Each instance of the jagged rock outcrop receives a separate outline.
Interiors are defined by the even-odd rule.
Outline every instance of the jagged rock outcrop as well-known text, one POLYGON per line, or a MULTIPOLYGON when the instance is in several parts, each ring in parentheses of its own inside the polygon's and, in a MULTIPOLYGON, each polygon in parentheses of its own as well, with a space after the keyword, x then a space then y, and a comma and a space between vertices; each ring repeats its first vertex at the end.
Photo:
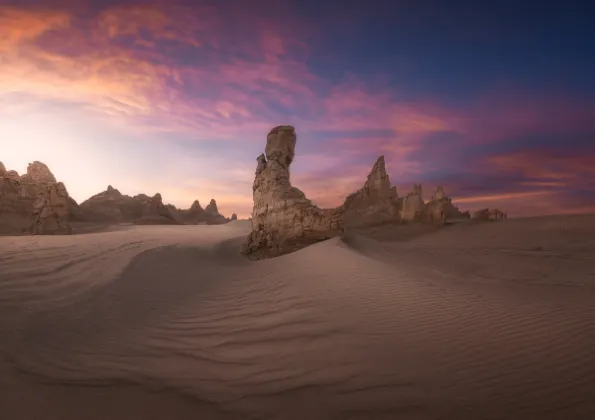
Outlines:
POLYGON ((0 177, 3 177, 7 171, 5 166, 1 161, 0 163, 0 177))
POLYGON ((307 199, 303 192, 291 185, 289 168, 294 159, 297 137, 293 126, 276 126, 268 133, 265 154, 261 154, 257 159, 257 165, 253 187, 253 208, 251 224, 252 230, 243 249, 243 253, 252 254, 277 255, 296 249, 301 246, 328 238, 342 231, 342 208, 326 210, 320 209, 307 199))
POLYGON ((230 220, 233 221, 233 220, 237 220, 237 216, 236 213, 232 213, 230 220))
POLYGON ((398 198, 396 187, 391 185, 389 176, 386 171, 384 156, 380 156, 375 163, 363 187, 358 191, 349 195, 345 200, 343 205, 344 213, 344 221, 345 227, 360 227, 398 220, 400 217, 400 209, 401 203, 398 198))
POLYGON ((0 189, 0 232, 7 233, 19 233, 30 232, 38 234, 64 234, 71 233, 69 220, 76 220, 79 214, 77 204, 68 194, 66 187, 62 182, 58 182, 47 166, 38 161, 28 164, 27 173, 21 176, 14 170, 6 171, 5 167, 1 164, 0 189))

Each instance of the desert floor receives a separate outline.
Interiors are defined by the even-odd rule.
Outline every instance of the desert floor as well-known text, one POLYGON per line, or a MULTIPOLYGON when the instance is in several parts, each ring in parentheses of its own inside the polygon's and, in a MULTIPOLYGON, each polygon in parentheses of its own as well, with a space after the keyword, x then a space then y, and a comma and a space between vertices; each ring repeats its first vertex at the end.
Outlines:
POLYGON ((275 259, 250 261, 238 254, 237 247, 250 228, 242 220, 221 226, 135 226, 111 232, 49 237, 0 237, 0 418, 8 420, 92 419, 475 419, 595 419, 595 215, 506 220, 502 222, 448 226, 440 230, 389 226, 352 232, 275 259))

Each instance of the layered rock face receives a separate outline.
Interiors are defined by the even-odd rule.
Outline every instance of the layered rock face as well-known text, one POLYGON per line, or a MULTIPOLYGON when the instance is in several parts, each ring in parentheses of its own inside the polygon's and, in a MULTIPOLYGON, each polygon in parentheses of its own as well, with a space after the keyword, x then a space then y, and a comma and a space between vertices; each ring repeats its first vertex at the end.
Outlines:
POLYGON ((38 161, 28 164, 27 173, 21 176, 14 170, 7 171, 3 164, 0 164, 0 231, 7 233, 18 233, 29 232, 37 234, 66 234, 71 233, 69 220, 76 220, 79 216, 78 204, 69 196, 65 186, 62 182, 58 182, 47 166, 38 161))
POLYGON ((400 209, 401 203, 398 198, 396 187, 391 185, 389 177, 386 171, 384 156, 380 156, 375 163, 363 187, 358 191, 350 195, 346 198, 343 206, 345 227, 359 227, 398 220, 400 216, 400 209))
POLYGON ((243 249, 244 253, 251 254, 259 252, 266 252, 272 255, 284 253, 297 246, 322 240, 341 232, 342 228, 342 209, 323 210, 314 205, 301 191, 291 185, 289 168, 294 159, 297 137, 293 126, 276 126, 268 133, 265 154, 261 154, 257 159, 257 165, 253 187, 253 209, 251 222, 252 230, 243 249))

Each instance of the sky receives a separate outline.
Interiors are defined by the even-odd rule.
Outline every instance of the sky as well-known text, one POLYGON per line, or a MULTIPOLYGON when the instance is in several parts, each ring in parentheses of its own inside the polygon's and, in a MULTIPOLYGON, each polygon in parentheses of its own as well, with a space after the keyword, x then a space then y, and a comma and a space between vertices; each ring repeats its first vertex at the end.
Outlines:
POLYGON ((249 217, 252 207, 252 185, 257 156, 264 151, 268 131, 275 125, 292 124, 297 132, 296 158, 291 168, 291 181, 321 208, 340 206, 345 196, 361 187, 377 157, 384 154, 390 179, 402 196, 412 190, 413 183, 422 183, 426 200, 440 184, 462 210, 497 207, 515 216, 595 212, 595 25, 595 3, 575 0, 544 2, 502 0, 497 2, 450 0, 169 0, 165 1, 91 0, 0 0, 0 162, 22 174, 34 159, 46 163, 76 201, 82 201, 112 185, 126 195, 161 193, 165 202, 187 209, 196 198, 204 206, 214 197, 222 214, 249 217))

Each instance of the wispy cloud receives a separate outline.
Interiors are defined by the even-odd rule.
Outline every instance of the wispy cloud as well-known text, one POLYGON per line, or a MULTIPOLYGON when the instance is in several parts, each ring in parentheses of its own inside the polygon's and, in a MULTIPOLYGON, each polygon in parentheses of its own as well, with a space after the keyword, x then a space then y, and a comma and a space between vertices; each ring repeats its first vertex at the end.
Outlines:
MULTIPOLYGON (((265 8, 255 8, 238 1, 215 5, 211 2, 125 2, 100 8, 91 7, 91 2, 65 2, 54 7, 0 6, 0 138, 21 141, 4 159, 20 168, 33 159, 51 161, 55 172, 64 171, 66 183, 79 201, 95 193, 99 185, 125 183, 132 192, 143 188, 158 189, 166 199, 180 205, 216 197, 221 207, 245 216, 249 213, 255 157, 264 149, 264 137, 271 126, 285 122, 297 126, 299 140, 293 181, 321 206, 339 205, 346 194, 360 187, 378 154, 385 154, 392 180, 401 186, 421 181, 432 187, 445 182, 462 203, 477 205, 487 202, 518 207, 517 201, 569 188, 591 190, 595 177, 589 160, 595 153, 592 148, 573 151, 572 142, 563 154, 541 144, 539 138, 575 139, 583 145, 594 135, 595 107, 587 100, 578 100, 561 92, 544 94, 510 87, 478 93, 475 100, 455 107, 442 98, 406 96, 382 74, 361 76, 355 63, 339 77, 328 77, 316 69, 310 49, 325 36, 324 28, 310 25, 300 16, 290 1, 261 1, 265 8), (93 183, 60 168, 71 164, 73 152, 65 153, 64 148, 75 150, 79 160, 95 162, 93 168, 109 166, 111 170, 93 174, 93 183), (46 124, 48 135, 24 127, 33 122, 46 124), (475 188, 478 181, 491 182, 486 194, 475 188)), ((342 18, 342 25, 350 25, 351 19, 342 18)))

